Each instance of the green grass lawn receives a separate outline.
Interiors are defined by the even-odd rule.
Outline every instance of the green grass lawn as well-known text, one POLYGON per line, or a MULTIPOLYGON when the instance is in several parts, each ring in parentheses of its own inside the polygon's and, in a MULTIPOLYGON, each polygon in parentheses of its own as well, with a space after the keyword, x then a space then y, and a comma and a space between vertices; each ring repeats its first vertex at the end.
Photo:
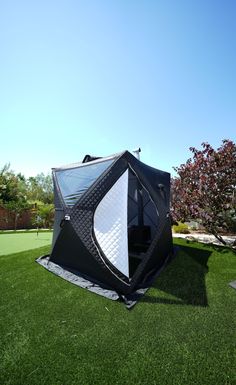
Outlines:
POLYGON ((155 285, 131 311, 127 311, 123 304, 110 301, 73 285, 54 275, 35 263, 35 258, 50 251, 47 247, 0 257, 0 385, 97 385, 155 385, 232 385, 236 383, 235 370, 236 312, 236 291, 228 286, 229 282, 236 279, 236 258, 234 253, 225 248, 206 246, 181 240, 175 240, 181 247, 177 256, 156 281, 155 285))
POLYGON ((39 232, 38 237, 36 232, 27 232, 29 233, 23 232, 19 232, 7 233, 0 233, 0 255, 3 255, 15 253, 22 251, 38 248, 47 245, 51 244, 52 238, 52 232, 39 232))

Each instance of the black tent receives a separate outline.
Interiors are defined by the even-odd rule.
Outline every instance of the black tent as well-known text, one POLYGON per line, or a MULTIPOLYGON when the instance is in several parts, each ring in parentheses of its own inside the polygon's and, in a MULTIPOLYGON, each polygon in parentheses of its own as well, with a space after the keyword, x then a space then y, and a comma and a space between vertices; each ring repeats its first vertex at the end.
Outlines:
POLYGON ((82 163, 53 169, 55 217, 52 250, 50 256, 41 257, 37 261, 45 267, 66 279, 88 289, 111 298, 135 299, 134 294, 141 288, 147 287, 172 254, 172 239, 169 209, 170 191, 170 174, 153 168, 141 162, 129 152, 123 153, 101 158, 92 157, 86 154, 82 163))

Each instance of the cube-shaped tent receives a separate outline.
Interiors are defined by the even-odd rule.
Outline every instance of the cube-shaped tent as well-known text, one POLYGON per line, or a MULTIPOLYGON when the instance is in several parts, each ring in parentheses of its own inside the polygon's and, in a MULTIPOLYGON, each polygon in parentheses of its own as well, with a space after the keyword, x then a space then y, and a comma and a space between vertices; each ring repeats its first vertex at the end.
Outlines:
POLYGON ((53 173, 55 208, 55 217, 52 250, 44 266, 53 271, 52 265, 56 273, 60 267, 60 275, 73 282, 79 277, 88 282, 106 292, 111 291, 116 292, 119 297, 125 298, 140 288, 147 287, 152 278, 165 264, 172 254, 172 243, 171 226, 169 210, 170 192, 170 174, 151 167, 143 163, 126 150, 123 153, 101 158, 95 158, 87 155, 81 163, 53 169, 53 173))

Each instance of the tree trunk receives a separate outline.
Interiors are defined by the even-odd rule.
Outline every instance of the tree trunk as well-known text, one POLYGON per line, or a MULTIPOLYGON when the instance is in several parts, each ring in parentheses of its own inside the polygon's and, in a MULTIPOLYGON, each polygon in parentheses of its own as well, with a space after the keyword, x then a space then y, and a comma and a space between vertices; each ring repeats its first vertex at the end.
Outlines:
POLYGON ((19 213, 15 212, 14 225, 14 230, 16 231, 17 228, 18 214, 19 213))
POLYGON ((221 236, 218 234, 213 234, 217 240, 219 240, 222 244, 227 245, 227 244, 222 237, 223 236, 221 236))
POLYGON ((209 227, 205 226, 207 227, 205 227, 208 232, 215 236, 215 237, 218 241, 224 245, 227 245, 227 243, 226 243, 221 235, 217 233, 217 232, 215 228, 209 227))

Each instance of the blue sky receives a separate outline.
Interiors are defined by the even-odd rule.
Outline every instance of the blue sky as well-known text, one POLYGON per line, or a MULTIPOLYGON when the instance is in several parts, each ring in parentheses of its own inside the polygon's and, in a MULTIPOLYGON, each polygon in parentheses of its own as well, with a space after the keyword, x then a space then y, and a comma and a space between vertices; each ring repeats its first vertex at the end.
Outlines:
POLYGON ((236 2, 232 0, 184 0, 115 0, 15 1, 0 1, 0 45, 1 49, 0 72, 0 166, 9 161, 13 169, 28 175, 34 175, 41 171, 50 172, 51 167, 78 161, 86 154, 107 155, 127 149, 131 150, 139 145, 142 149, 141 159, 152 166, 171 172, 173 167, 186 161, 190 155, 188 148, 192 146, 198 147, 205 140, 217 148, 223 138, 236 139, 236 2))

